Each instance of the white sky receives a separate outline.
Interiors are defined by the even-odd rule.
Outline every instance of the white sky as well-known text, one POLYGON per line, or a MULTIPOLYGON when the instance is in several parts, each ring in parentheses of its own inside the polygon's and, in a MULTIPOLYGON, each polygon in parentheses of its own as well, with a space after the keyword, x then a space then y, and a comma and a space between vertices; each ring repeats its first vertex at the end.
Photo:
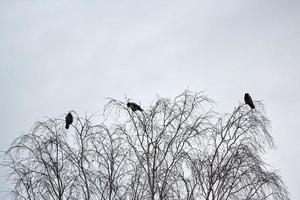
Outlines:
MULTIPOLYGON (((293 199, 300 199, 299 185, 300 181, 300 162, 299 158, 300 146, 298 130, 300 107, 300 11, 300 1, 294 0, 236 0, 218 1, 210 0, 180 1, 170 0, 148 1, 114 1, 108 0, 92 1, 16 1, 0 1, 0 103, 1 113, 0 120, 1 130, 0 150, 6 150, 13 139, 29 130, 33 122, 46 116, 51 117, 60 116, 69 110, 74 109, 83 115, 101 109, 106 102, 105 97, 124 99, 125 94, 145 106, 151 102, 157 94, 164 97, 173 97, 188 87, 194 91, 203 91, 217 102, 220 112, 230 112, 238 103, 243 101, 243 92, 249 92, 255 100, 264 100, 268 116, 272 122, 272 133, 278 148, 270 152, 267 157, 270 164, 280 172, 288 187, 293 199)), ((6 184, 0 184, 0 199, 5 194, 6 184)), ((2 178, 6 173, 2 170, 0 174, 2 178)))

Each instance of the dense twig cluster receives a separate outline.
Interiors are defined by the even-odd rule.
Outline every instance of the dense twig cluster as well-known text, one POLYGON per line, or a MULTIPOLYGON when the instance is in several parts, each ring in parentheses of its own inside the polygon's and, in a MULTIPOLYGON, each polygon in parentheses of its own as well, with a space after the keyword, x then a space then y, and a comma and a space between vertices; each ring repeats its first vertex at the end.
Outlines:
POLYGON ((263 106, 260 102, 256 102, 257 109, 253 110, 244 105, 237 106, 231 114, 221 116, 212 110, 212 101, 201 93, 196 94, 186 91, 173 100, 161 98, 157 99, 152 106, 139 112, 134 112, 123 102, 111 98, 105 109, 106 122, 98 124, 92 123, 90 118, 74 117, 74 121, 69 130, 64 129, 64 119, 49 119, 45 121, 36 123, 30 133, 15 140, 5 155, 5 164, 10 170, 10 180, 14 186, 10 198, 17 199, 40 200, 45 199, 69 200, 82 199, 86 200, 97 199, 110 200, 114 199, 151 200, 179 199, 194 200, 248 200, 289 199, 287 190, 280 177, 274 172, 268 170, 261 157, 267 148, 273 146, 273 140, 268 130, 269 122, 263 112, 263 106))

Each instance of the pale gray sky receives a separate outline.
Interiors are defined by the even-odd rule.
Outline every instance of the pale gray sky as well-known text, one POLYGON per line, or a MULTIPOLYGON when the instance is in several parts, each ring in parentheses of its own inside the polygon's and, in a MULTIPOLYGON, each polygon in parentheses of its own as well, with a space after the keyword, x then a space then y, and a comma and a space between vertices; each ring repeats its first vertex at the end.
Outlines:
MULTIPOLYGON (((107 97, 123 99, 125 94, 146 106, 158 94, 164 97, 173 97, 188 87, 194 91, 205 90, 207 95, 217 101, 220 112, 230 112, 238 103, 243 101, 243 92, 249 92, 255 100, 264 100, 268 116, 272 122, 272 133, 278 148, 270 152, 267 157, 269 163, 280 172, 288 187, 293 199, 300 199, 299 185, 300 181, 300 146, 298 130, 300 107, 300 55, 300 0, 235 0, 219 1, 207 0, 183 1, 167 0, 151 1, 125 0, 113 1, 109 0, 91 1, 3 1, 0 4, 0 98, 1 114, 0 118, 1 130, 0 150, 6 150, 13 139, 29 130, 33 122, 46 116, 59 116, 72 108, 82 114, 102 109, 107 97)), ((2 199, 7 184, 0 184, 0 198, 2 199)), ((5 173, 2 169, 1 174, 2 180, 5 173)))

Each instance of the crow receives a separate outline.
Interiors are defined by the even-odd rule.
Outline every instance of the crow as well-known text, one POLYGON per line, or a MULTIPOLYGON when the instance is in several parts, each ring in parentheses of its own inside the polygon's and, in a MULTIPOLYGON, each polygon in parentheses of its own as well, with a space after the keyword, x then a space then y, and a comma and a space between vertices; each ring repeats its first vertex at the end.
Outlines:
POLYGON ((73 117, 71 113, 70 112, 66 115, 65 119, 66 123, 65 128, 68 129, 70 124, 72 124, 73 120, 73 117))
POLYGON ((142 112, 143 110, 140 106, 133 102, 128 102, 127 105, 127 107, 131 108, 134 112, 137 111, 137 110, 142 112))
POLYGON ((251 108, 252 109, 256 108, 255 107, 251 97, 248 93, 245 93, 244 100, 246 105, 247 103, 251 108))

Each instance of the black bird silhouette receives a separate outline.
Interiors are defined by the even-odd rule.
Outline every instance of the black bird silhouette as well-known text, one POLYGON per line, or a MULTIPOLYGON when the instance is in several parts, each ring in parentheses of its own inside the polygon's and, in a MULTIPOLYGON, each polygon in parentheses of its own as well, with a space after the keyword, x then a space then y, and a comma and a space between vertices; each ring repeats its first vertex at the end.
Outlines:
POLYGON ((256 108, 255 107, 251 97, 248 93, 245 93, 244 98, 245 104, 249 105, 251 108, 252 109, 256 108))
POLYGON ((133 102, 128 102, 127 105, 127 107, 131 108, 134 112, 137 111, 137 110, 142 112, 143 110, 140 106, 133 102))
POLYGON ((66 115, 65 119, 66 123, 65 128, 68 129, 70 124, 72 124, 73 120, 73 117, 71 113, 70 112, 66 115))

